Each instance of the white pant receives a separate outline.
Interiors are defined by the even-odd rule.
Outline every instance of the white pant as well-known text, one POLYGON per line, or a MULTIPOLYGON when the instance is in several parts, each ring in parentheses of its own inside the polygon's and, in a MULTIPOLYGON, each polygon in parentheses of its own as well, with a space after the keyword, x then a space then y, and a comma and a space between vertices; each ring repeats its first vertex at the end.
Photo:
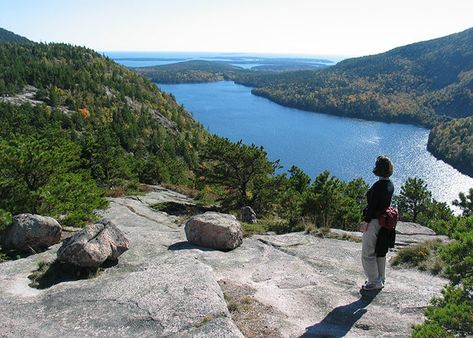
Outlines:
POLYGON ((375 252, 377 237, 379 232, 381 228, 377 219, 372 219, 369 224, 367 231, 363 233, 362 244, 362 265, 366 276, 369 283, 374 283, 385 280, 386 257, 377 257, 375 252))

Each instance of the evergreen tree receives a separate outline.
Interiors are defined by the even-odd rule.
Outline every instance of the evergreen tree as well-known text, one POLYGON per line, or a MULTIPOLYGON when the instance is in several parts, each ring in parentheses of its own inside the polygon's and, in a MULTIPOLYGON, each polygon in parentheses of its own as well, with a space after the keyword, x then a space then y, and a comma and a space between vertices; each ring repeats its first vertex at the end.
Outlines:
POLYGON ((419 214, 426 210, 427 205, 431 202, 431 192, 427 189, 427 185, 422 179, 414 177, 410 177, 401 188, 401 191, 397 199, 398 206, 402 220, 416 222, 418 218, 419 214))
POLYGON ((202 162, 201 169, 205 182, 210 183, 218 184, 224 187, 228 193, 225 199, 226 204, 238 207, 246 205, 254 206, 256 199, 260 196, 263 183, 267 180, 268 176, 273 175, 278 165, 278 161, 272 162, 267 159, 267 155, 263 148, 255 145, 244 145, 241 140, 234 144, 229 139, 212 136, 204 146, 201 155, 202 162))
POLYGON ((463 213, 463 216, 469 216, 473 214, 473 188, 470 188, 468 194, 466 195, 465 193, 461 192, 459 194, 459 199, 453 201, 453 205, 457 206, 461 208, 463 213))

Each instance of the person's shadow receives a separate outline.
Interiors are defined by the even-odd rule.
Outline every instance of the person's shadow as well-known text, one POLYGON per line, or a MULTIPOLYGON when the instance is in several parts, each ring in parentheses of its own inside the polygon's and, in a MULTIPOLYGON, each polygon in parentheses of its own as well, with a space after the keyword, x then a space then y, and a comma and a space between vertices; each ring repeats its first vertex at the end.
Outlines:
POLYGON ((381 290, 373 290, 371 291, 362 291, 360 299, 347 305, 340 306, 334 309, 320 322, 307 328, 305 333, 300 338, 319 337, 331 338, 340 337, 344 337, 350 331, 353 326, 367 311, 366 306, 370 304, 381 290))

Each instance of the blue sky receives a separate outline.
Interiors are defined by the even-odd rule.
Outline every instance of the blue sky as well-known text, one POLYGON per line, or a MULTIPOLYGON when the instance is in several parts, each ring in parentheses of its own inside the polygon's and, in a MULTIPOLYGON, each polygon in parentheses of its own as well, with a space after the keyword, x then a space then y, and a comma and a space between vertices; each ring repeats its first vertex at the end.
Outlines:
POLYGON ((473 0, 398 0, 394 1, 372 0, 170 0, 61 0, 0 0, 0 27, 7 29, 36 41, 66 42, 89 47, 101 51, 204 51, 356 56, 378 53, 399 46, 446 35, 473 27, 473 0))

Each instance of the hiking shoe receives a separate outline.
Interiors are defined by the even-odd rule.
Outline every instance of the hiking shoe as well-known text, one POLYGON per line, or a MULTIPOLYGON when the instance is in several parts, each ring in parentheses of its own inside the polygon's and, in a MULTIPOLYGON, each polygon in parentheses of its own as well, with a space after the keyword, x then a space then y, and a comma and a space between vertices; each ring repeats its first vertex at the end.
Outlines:
POLYGON ((362 286, 362 290, 367 290, 365 291, 372 290, 379 290, 383 288, 384 286, 385 285, 381 282, 370 282, 372 283, 364 282, 366 283, 362 286))

